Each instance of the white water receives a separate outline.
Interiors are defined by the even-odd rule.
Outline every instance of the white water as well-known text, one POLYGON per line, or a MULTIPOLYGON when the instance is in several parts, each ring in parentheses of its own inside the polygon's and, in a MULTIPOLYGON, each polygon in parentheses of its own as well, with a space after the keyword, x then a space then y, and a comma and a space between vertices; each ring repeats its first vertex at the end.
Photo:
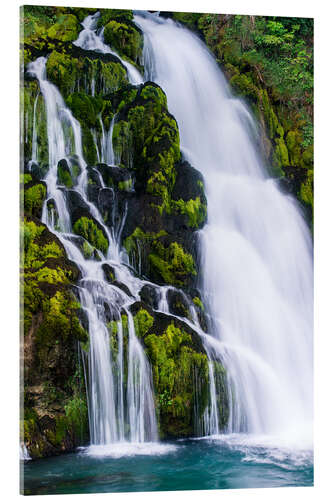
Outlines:
POLYGON ((81 130, 79 122, 72 116, 57 88, 46 79, 46 58, 41 57, 29 65, 28 71, 39 80, 40 89, 46 106, 49 154, 49 169, 45 178, 48 194, 44 205, 42 219, 63 243, 68 255, 80 268, 82 276, 78 289, 82 308, 87 315, 89 327, 88 384, 89 417, 91 441, 92 445, 108 446, 117 443, 132 443, 155 442, 157 438, 157 429, 154 404, 151 370, 143 350, 135 334, 133 319, 127 306, 139 299, 138 292, 144 283, 131 276, 127 268, 121 264, 121 252, 118 244, 124 221, 121 222, 115 237, 105 225, 99 211, 87 198, 86 193, 88 180, 85 161, 82 153, 81 130), (74 188, 88 206, 90 212, 103 228, 108 239, 109 245, 106 258, 100 251, 101 262, 86 260, 80 250, 73 242, 77 237, 71 234, 70 216, 62 188, 58 186, 57 167, 59 160, 69 158, 70 155, 76 155, 82 172, 77 179, 74 188), (105 281, 102 266, 106 261, 115 267, 116 278, 127 284, 132 294, 132 298, 117 287, 105 281), (118 354, 113 353, 109 346, 111 341, 104 308, 106 304, 117 319, 118 354), (59 223, 56 228, 54 216, 48 214, 47 201, 54 199, 59 223), (120 320, 121 314, 127 319, 128 327, 126 334, 128 341, 128 350, 124 349, 124 329, 120 320), (124 391, 125 375, 124 365, 126 362, 128 374, 126 382, 127 392, 124 391))
POLYGON ((31 460, 31 458, 25 444, 24 443, 20 445, 20 460, 22 461, 26 461, 31 460))
POLYGON ((118 53, 113 50, 107 45, 104 42, 103 36, 104 28, 102 28, 97 34, 97 23, 100 13, 98 12, 93 15, 87 16, 82 23, 84 29, 80 32, 78 40, 72 43, 86 50, 91 50, 107 54, 112 54, 118 58, 126 69, 130 83, 136 85, 143 83, 143 78, 137 69, 130 63, 119 56, 118 53))
POLYGON ((228 432, 244 432, 259 435, 273 436, 294 446, 293 436, 298 429, 298 442, 311 447, 312 437, 312 244, 309 232, 295 200, 279 191, 275 181, 268 179, 263 165, 255 149, 252 139, 255 125, 248 110, 242 102, 231 95, 224 77, 207 49, 197 37, 171 20, 163 20, 148 14, 138 13, 134 20, 144 32, 145 79, 157 82, 167 94, 169 111, 176 117, 179 126, 182 151, 187 153, 193 166, 203 173, 208 203, 208 223, 201 233, 203 284, 206 299, 215 322, 217 340, 214 349, 224 362, 229 374, 229 397, 233 401, 228 432))

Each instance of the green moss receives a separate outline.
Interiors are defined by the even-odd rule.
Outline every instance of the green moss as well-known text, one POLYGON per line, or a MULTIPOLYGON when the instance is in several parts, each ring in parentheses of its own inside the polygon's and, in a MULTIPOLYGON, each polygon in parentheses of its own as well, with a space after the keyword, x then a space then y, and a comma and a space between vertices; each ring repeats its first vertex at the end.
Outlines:
POLYGON ((129 180, 121 181, 118 184, 118 188, 120 191, 124 191, 129 192, 133 190, 133 180, 131 179, 127 179, 129 180))
POLYGON ((36 333, 36 346, 39 351, 41 356, 47 355, 47 345, 54 342, 54 339, 58 337, 63 339, 69 336, 72 336, 84 343, 87 339, 87 334, 81 325, 76 314, 76 310, 81 306, 77 302, 73 301, 71 297, 64 292, 59 291, 44 304, 44 318, 36 333))
POLYGON ((157 196, 161 198, 162 204, 158 206, 160 207, 162 212, 164 210, 168 213, 170 213, 170 198, 167 179, 161 171, 153 172, 152 176, 148 180, 146 189, 147 193, 157 196))
POLYGON ((193 435, 194 431, 193 426, 194 407, 198 396, 202 404, 201 412, 206 407, 208 400, 208 361, 206 355, 195 351, 192 347, 192 339, 190 334, 176 327, 172 321, 161 336, 152 333, 144 337, 147 354, 151 362, 154 386, 157 396, 157 409, 161 436, 168 436, 177 437, 193 435), (200 394, 196 394, 195 376, 201 379, 202 384, 200 394))
POLYGON ((184 251, 181 245, 176 242, 171 243, 166 249, 159 241, 154 243, 153 252, 149 254, 149 259, 152 269, 163 282, 177 286, 183 286, 187 284, 190 276, 196 276, 197 273, 192 255, 184 251))
POLYGON ((192 299, 194 304, 200 309, 201 309, 202 312, 204 312, 204 306, 200 298, 199 297, 195 297, 192 299))
POLYGON ((57 169, 57 174, 58 184, 63 185, 70 189, 72 188, 74 184, 73 181, 72 176, 66 161, 62 162, 59 162, 57 169))
POLYGON ((91 245, 85 240, 83 243, 82 247, 83 253, 85 258, 88 259, 92 257, 94 253, 94 247, 91 245))
POLYGON ((230 79, 230 83, 237 91, 237 92, 250 98, 256 101, 258 97, 258 89, 252 80, 251 76, 244 73, 240 74, 236 74, 230 79))
POLYGON ((73 232, 83 237, 92 245, 101 251, 106 254, 108 247, 108 241, 104 234, 102 230, 98 228, 97 224, 93 220, 86 217, 82 217, 76 221, 73 227, 73 232))
POLYGON ((304 204, 309 205, 313 210, 313 170, 309 170, 308 173, 306 181, 301 184, 300 193, 300 199, 304 204))
POLYGON ((20 174, 20 182, 21 184, 25 184, 29 183, 32 179, 32 176, 29 174, 20 174))
POLYGON ((71 110, 76 119, 85 124, 91 128, 95 128, 99 126, 98 117, 103 111, 105 105, 105 101, 99 96, 94 97, 81 92, 77 92, 69 95, 66 101, 67 105, 71 110))
POLYGON ((73 435, 74 442, 82 441, 83 437, 87 435, 88 425, 88 412, 86 400, 79 396, 80 395, 76 395, 65 405, 66 425, 65 427, 68 432, 73 435))
POLYGON ((173 209, 176 213, 180 213, 187 216, 188 224, 191 227, 195 228, 199 228, 203 223, 206 219, 207 213, 207 209, 206 204, 202 203, 202 202, 199 196, 195 199, 191 199, 186 202, 184 200, 172 201, 172 205, 173 209))
POLYGON ((147 85, 143 87, 140 96, 146 100, 150 99, 155 101, 155 103, 162 107, 167 108, 167 99, 166 95, 163 90, 159 87, 150 85, 147 85))
MULTIPOLYGON (((55 269, 51 269, 47 267, 43 267, 34 272, 33 278, 40 282, 44 282, 53 284, 60 283, 65 284, 69 284, 69 280, 70 276, 68 276, 68 272, 65 271, 59 267, 55 269)), ((30 273, 26 272, 26 278, 30 278, 30 273)))
POLYGON ((32 44, 36 41, 41 37, 45 36, 46 32, 52 25, 56 20, 56 8, 52 7, 47 7, 27 5, 20 8, 20 12, 21 16, 21 44, 23 42, 32 44))
POLYGON ((51 258, 55 258, 64 257, 64 249, 54 241, 51 241, 45 244, 41 245, 38 243, 39 238, 46 229, 43 225, 38 225, 32 221, 25 220, 21 225, 21 229, 23 236, 23 260, 25 268, 38 268, 44 265, 45 261, 51 258))
POLYGON ((78 342, 88 343, 88 335, 79 321, 78 312, 80 306, 71 290, 72 285, 79 275, 76 266, 66 259, 65 252, 59 240, 42 224, 35 220, 26 219, 21 222, 22 238, 22 311, 22 327, 24 335, 25 362, 24 366, 25 388, 24 417, 24 440, 33 458, 39 458, 51 454, 69 449, 79 445, 87 438, 88 428, 87 420, 79 415, 84 413, 85 393, 80 393, 80 384, 84 384, 83 373, 74 379, 78 342))
MULTIPOLYGON (((95 96, 105 95, 115 91, 127 83, 127 73, 123 66, 119 63, 105 63, 98 59, 91 59, 88 57, 78 59, 68 54, 59 52, 55 50, 51 52, 46 65, 48 79, 56 85, 64 97, 67 98, 82 87, 82 75, 85 75, 86 81, 95 81, 95 96)), ((73 106, 80 114, 79 106, 76 106, 77 97, 73 99, 73 106)), ((95 109, 97 105, 97 99, 87 99, 93 103, 95 109)), ((87 112, 90 117, 89 109, 84 109, 83 113, 87 112)), ((84 105, 87 106, 87 100, 84 98, 84 105)))
POLYGON ((75 90, 79 72, 83 71, 83 63, 66 54, 61 53, 53 50, 48 58, 46 66, 47 78, 57 86, 62 94, 63 95, 67 95, 75 90))
POLYGON ((302 137, 300 133, 296 130, 290 130, 287 135, 286 138, 286 143, 288 150, 290 162, 290 165, 296 166, 300 166, 301 164, 301 147, 302 137))
POLYGON ((193 30, 196 30, 198 21, 200 19, 201 15, 200 13, 182 12, 173 12, 172 15, 173 19, 184 24, 189 28, 193 30))
POLYGON ((288 166, 289 164, 289 156, 287 147, 283 138, 279 138, 275 140, 276 144, 276 152, 279 162, 281 166, 288 166))
POLYGON ((106 24, 104 32, 104 42, 114 48, 121 55, 126 56, 135 63, 139 60, 142 50, 142 41, 140 33, 135 27, 135 25, 130 24, 130 25, 123 22, 119 22, 115 20, 111 20, 106 24))
POLYGON ((48 148, 47 125, 45 103, 40 93, 38 83, 35 81, 29 81, 25 80, 21 86, 20 91, 20 104, 24 119, 22 119, 22 124, 24 128, 22 135, 23 143, 23 150, 25 161, 32 159, 32 146, 34 119, 34 113, 35 115, 35 127, 37 135, 37 159, 40 167, 46 167, 48 164, 48 148))
POLYGON ((140 309, 136 314, 134 317, 134 322, 136 334, 142 337, 146 334, 153 324, 154 322, 154 318, 150 315, 146 309, 140 309))
POLYGON ((44 184, 36 184, 29 188, 24 191, 24 209, 25 215, 29 216, 33 215, 39 217, 41 216, 43 204, 46 196, 46 188, 44 184))
POLYGON ((102 27, 109 23, 112 20, 116 20, 118 19, 126 21, 131 21, 133 18, 133 14, 132 10, 120 9, 101 9, 101 16, 99 17, 97 26, 102 27))
POLYGON ((78 38, 79 28, 79 23, 77 19, 74 15, 69 14, 65 14, 58 17, 57 22, 50 27, 47 32, 48 37, 57 39, 63 41, 73 41, 78 38))
POLYGON ((135 253, 137 250, 137 246, 146 242, 149 242, 157 240, 163 236, 167 235, 166 231, 162 230, 158 233, 148 232, 147 233, 143 232, 141 228, 137 227, 131 235, 125 239, 124 243, 124 247, 129 254, 134 251, 135 253))
POLYGON ((180 151, 178 127, 175 120, 167 111, 166 106, 167 102, 164 92, 157 86, 147 83, 142 88, 135 99, 122 116, 122 119, 115 124, 113 132, 113 145, 117 160, 129 168, 134 168, 139 180, 150 180, 148 191, 153 194, 163 192, 162 196, 165 208, 170 204, 165 202, 168 198, 167 191, 172 189, 176 174, 176 164, 180 158, 180 151), (164 182, 158 176, 159 171, 166 180, 167 190, 163 186, 164 182), (158 185, 154 186, 156 180, 158 185))

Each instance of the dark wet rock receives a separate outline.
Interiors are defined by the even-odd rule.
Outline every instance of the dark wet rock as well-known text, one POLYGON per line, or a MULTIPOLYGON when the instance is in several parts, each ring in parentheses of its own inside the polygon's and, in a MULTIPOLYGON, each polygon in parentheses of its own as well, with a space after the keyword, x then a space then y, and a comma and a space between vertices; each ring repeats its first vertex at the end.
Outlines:
POLYGON ((130 297, 134 297, 133 296, 131 292, 127 286, 123 283, 117 280, 114 280, 112 284, 117 287, 125 293, 130 297))
POLYGON ((179 165, 177 176, 172 192, 172 199, 177 200, 182 199, 185 201, 189 201, 190 199, 194 199, 203 195, 203 190, 204 180, 202 174, 188 163, 186 160, 179 165))
POLYGON ((189 300, 186 296, 182 291, 175 289, 171 288, 167 290, 167 299, 169 307, 170 313, 174 314, 178 316, 185 317, 191 320, 191 315, 189 307, 189 300))
POLYGON ((115 280, 115 268, 110 265, 106 263, 103 263, 102 266, 102 271, 103 269, 105 280, 112 284, 113 284, 115 280))
POLYGON ((107 187, 111 187, 117 189, 121 189, 121 184, 130 181, 131 177, 131 173, 128 169, 124 167, 112 166, 112 167, 102 163, 101 163, 96 166, 96 168, 101 174, 104 182, 107 187), (120 183, 120 188, 118 187, 120 183))
POLYGON ((141 299, 145 304, 153 309, 157 309, 158 308, 159 300, 159 287, 154 286, 149 284, 145 284, 142 288, 139 293, 141 299))

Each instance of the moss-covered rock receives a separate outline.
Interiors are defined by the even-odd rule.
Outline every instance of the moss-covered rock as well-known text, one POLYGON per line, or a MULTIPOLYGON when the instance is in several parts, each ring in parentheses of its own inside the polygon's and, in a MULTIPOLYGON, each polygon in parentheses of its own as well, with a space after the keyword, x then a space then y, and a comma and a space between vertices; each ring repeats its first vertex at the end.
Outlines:
POLYGON ((57 168, 57 174, 58 184, 66 186, 68 188, 72 188, 73 186, 73 181, 70 169, 66 160, 64 159, 60 161, 59 162, 57 168))
POLYGON ((40 178, 45 175, 48 162, 48 146, 46 112, 44 100, 40 92, 38 84, 35 80, 31 80, 25 79, 20 89, 20 97, 21 115, 24 125, 24 134, 22 134, 23 148, 24 163, 26 166, 31 159, 32 161, 33 151, 33 138, 34 130, 35 128, 36 140, 36 160, 43 171, 41 174, 40 178))
POLYGON ((98 249, 103 253, 106 254, 108 247, 108 240, 103 230, 99 224, 92 218, 84 217, 80 217, 75 223, 73 227, 73 232, 81 236, 86 239, 89 243, 98 249))
POLYGON ((24 188, 24 205, 23 203, 24 211, 25 216, 33 216, 41 219, 43 204, 46 197, 46 186, 44 182, 39 182, 32 180, 25 183, 24 188))
POLYGON ((112 20, 120 20, 126 22, 132 21, 133 17, 133 12, 132 10, 120 9, 100 9, 100 17, 99 17, 97 26, 102 27, 109 23, 112 20))
POLYGON ((157 282, 163 282, 171 285, 180 286, 185 286, 189 284, 191 277, 197 275, 195 264, 192 255, 184 250, 180 244, 176 242, 171 243, 167 248, 160 241, 155 241, 153 245, 153 250, 149 255, 149 259, 151 267, 151 273, 157 282))
POLYGON ((75 92, 79 92, 83 88, 87 90, 94 83, 94 96, 105 95, 118 89, 123 85, 127 85, 127 75, 126 70, 117 58, 109 54, 98 54, 91 51, 86 51, 78 47, 69 47, 65 44, 63 51, 53 50, 48 58, 46 67, 48 79, 57 86, 65 98, 75 92))
POLYGON ((79 22, 76 16, 69 14, 64 14, 59 16, 56 23, 52 24, 52 26, 48 29, 47 33, 48 37, 57 39, 63 41, 73 41, 77 39, 79 34, 80 26, 79 22))
POLYGON ((133 23, 123 22, 112 19, 105 25, 104 38, 105 43, 109 45, 117 51, 120 55, 125 56, 135 63, 139 62, 142 51, 143 41, 139 31, 133 23))
POLYGON ((66 100, 66 104, 71 110, 76 119, 83 123, 83 122, 90 128, 95 128, 99 126, 98 119, 99 115, 103 112, 103 109, 106 103, 100 95, 94 97, 83 92, 76 92, 71 94, 70 94, 66 100))
MULTIPOLYGON (((200 400, 200 412, 203 412, 208 403, 208 391, 209 387, 208 372, 208 362, 206 354, 199 349, 198 342, 194 343, 190 329, 181 328, 181 324, 173 321, 166 323, 164 329, 160 322, 160 330, 157 326, 154 331, 155 323, 159 323, 158 317, 152 325, 150 316, 147 321, 143 322, 146 332, 143 340, 149 360, 151 361, 157 408, 160 436, 164 438, 186 437, 195 435, 195 403, 200 400), (196 377, 202 382, 197 395, 196 377)), ((143 315, 139 310, 136 316, 143 315)))
POLYGON ((155 84, 148 82, 138 90, 134 100, 132 94, 127 94, 129 101, 123 108, 115 125, 113 135, 113 144, 118 163, 122 163, 129 168, 134 168, 137 176, 137 182, 146 184, 149 178, 151 179, 148 192, 160 198, 160 180, 155 175, 156 183, 151 178, 153 174, 160 174, 165 178, 168 187, 172 188, 176 174, 176 165, 180 158, 179 134, 177 124, 174 118, 168 113, 166 97, 163 91, 155 84))
POLYGON ((58 239, 42 224, 36 218, 26 218, 22 224, 22 285, 24 305, 22 320, 22 327, 24 359, 24 413, 22 417, 22 437, 33 459, 54 454, 73 449, 88 439, 88 421, 82 369, 78 357, 78 343, 87 341, 87 333, 80 323, 78 312, 80 306, 72 291, 72 285, 81 276, 76 266, 66 258, 64 248, 58 239))

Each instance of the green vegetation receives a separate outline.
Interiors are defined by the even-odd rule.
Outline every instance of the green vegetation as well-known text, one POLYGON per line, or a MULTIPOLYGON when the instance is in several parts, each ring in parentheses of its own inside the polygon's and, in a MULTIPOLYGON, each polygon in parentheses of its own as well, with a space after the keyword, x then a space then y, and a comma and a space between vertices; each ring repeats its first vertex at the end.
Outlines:
POLYGON ((203 412, 208 402, 208 362, 206 354, 194 351, 191 335, 177 327, 172 321, 161 335, 151 333, 144 338, 147 354, 152 364, 153 380, 157 398, 157 405, 160 433, 162 437, 185 437, 193 434, 193 425, 194 407, 196 399, 196 390, 194 382, 196 375, 201 381, 200 394, 197 395, 200 402, 199 412, 203 412))
POLYGON ((138 245, 143 246, 145 242, 155 241, 161 237, 167 235, 166 231, 163 230, 158 233, 144 233, 140 227, 137 227, 134 231, 124 242, 124 246, 126 250, 129 254, 137 251, 138 245))
POLYGON ((70 170, 65 159, 64 161, 60 161, 57 168, 57 172, 58 184, 66 186, 69 189, 73 187, 73 181, 70 170))
POLYGON ((44 184, 40 183, 35 184, 29 187, 30 183, 29 182, 27 187, 24 191, 24 212, 26 216, 32 216, 41 217, 43 204, 46 196, 46 188, 44 184))
POLYGON ((196 296, 196 297, 193 298, 193 303, 202 311, 204 311, 204 306, 200 298, 196 296))
POLYGON ((133 13, 132 10, 118 9, 101 9, 100 12, 101 12, 101 16, 99 17, 97 26, 102 27, 109 23, 112 20, 120 20, 123 22, 128 21, 132 21, 133 17, 133 13))
POLYGON ((178 286, 186 286, 190 275, 195 276, 197 273, 192 255, 189 253, 185 252, 181 245, 176 242, 171 243, 168 247, 164 247, 161 242, 158 241, 153 243, 153 251, 149 255, 149 260, 152 268, 152 272, 156 275, 158 281, 162 280, 168 284, 178 286))
POLYGON ((77 342, 86 342, 88 338, 87 333, 80 324, 77 313, 80 307, 71 290, 71 285, 78 277, 78 271, 74 264, 66 259, 64 249, 58 239, 42 224, 37 221, 25 218, 21 225, 22 236, 21 277, 24 306, 22 317, 22 332, 24 336, 24 385, 25 389, 24 416, 22 423, 22 435, 32 457, 37 458, 58 453, 67 449, 72 449, 87 439, 88 425, 84 388, 83 373, 77 371, 76 346, 77 342), (42 418, 48 414, 48 420, 42 418))
POLYGON ((34 108, 35 110, 35 124, 37 135, 37 153, 39 165, 42 167, 48 166, 48 156, 46 114, 44 101, 40 94, 39 87, 36 81, 29 81, 25 80, 21 85, 20 92, 20 103, 22 114, 23 112, 25 127, 25 139, 23 143, 23 147, 24 157, 31 159, 32 155, 32 141, 34 117, 34 108))
POLYGON ((202 224, 206 219, 207 213, 207 209, 206 204, 201 201, 200 196, 195 199, 191 199, 186 202, 184 200, 172 201, 172 206, 175 212, 179 212, 182 214, 187 216, 188 220, 188 225, 193 228, 197 228, 202 225, 202 224))
MULTIPOLYGON (((118 89, 127 83, 127 74, 125 69, 120 63, 114 62, 105 63, 99 59, 95 59, 87 53, 86 57, 78 58, 68 53, 63 53, 53 50, 50 55, 47 62, 47 75, 50 81, 54 83, 59 89, 64 97, 66 98, 80 88, 80 82, 84 73, 87 81, 95 80, 95 95, 105 95, 118 89)), ((75 110, 79 110, 79 105, 75 110)), ((98 102, 94 99, 94 103, 98 102)), ((73 106, 76 104, 74 100, 73 106)))
POLYGON ((116 21, 117 20, 111 20, 105 25, 104 36, 104 42, 116 50, 120 55, 125 56, 135 63, 139 62, 142 50, 142 40, 141 35, 134 25, 116 21))
POLYGON ((102 252, 106 254, 108 247, 108 241, 103 231, 92 218, 84 217, 80 217, 75 223, 73 227, 73 232, 85 238, 89 243, 102 252))
POLYGON ((245 97, 262 126, 262 151, 271 167, 271 174, 278 177, 285 176, 290 180, 295 195, 312 213, 313 192, 313 19, 299 18, 230 15, 174 13, 173 17, 187 25, 191 29, 201 32, 236 93, 245 97), (305 176, 305 180, 300 183, 296 180, 305 176))
POLYGON ((140 309, 136 314, 134 317, 134 322, 136 334, 142 337, 146 334, 153 324, 154 322, 154 318, 150 315, 146 309, 140 309))
POLYGON ((66 101, 67 106, 70 108, 74 116, 81 122, 86 124, 90 128, 95 128, 99 126, 98 121, 98 117, 103 111, 103 109, 106 103, 101 96, 93 97, 82 92, 77 92, 69 95, 66 101))
POLYGON ((47 32, 48 37, 57 39, 63 41, 73 41, 77 39, 79 34, 80 26, 78 20, 74 15, 70 14, 65 14, 59 16, 56 23, 49 28, 47 32))

